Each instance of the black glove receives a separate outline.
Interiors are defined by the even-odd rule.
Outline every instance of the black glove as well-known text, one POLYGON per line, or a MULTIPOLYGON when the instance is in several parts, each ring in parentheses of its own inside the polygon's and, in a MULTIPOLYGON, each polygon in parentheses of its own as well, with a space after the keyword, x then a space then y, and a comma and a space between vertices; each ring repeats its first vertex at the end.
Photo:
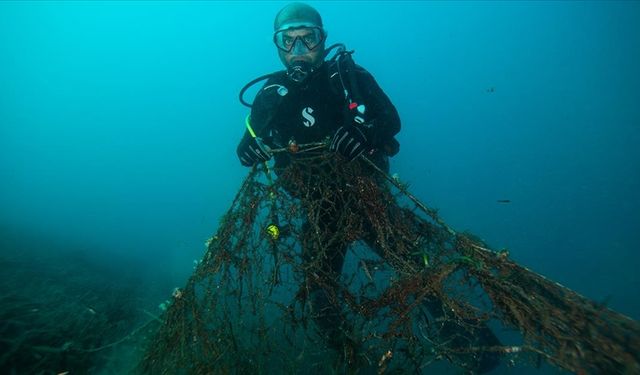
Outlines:
POLYGON ((369 146, 367 142, 367 139, 363 132, 354 125, 341 126, 336 132, 329 147, 330 151, 336 151, 339 153, 349 161, 353 160, 366 151, 369 146))
POLYGON ((262 139, 258 137, 253 138, 247 138, 241 142, 237 149, 237 153, 242 165, 247 166, 252 166, 258 163, 267 161, 273 157, 269 147, 263 143, 262 139))

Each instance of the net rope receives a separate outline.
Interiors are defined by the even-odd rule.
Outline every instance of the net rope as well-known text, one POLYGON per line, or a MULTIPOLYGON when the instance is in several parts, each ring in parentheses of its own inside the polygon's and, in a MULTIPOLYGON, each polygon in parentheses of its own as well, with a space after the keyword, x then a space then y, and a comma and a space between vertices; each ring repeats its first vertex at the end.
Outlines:
POLYGON ((348 163, 331 154, 319 151, 296 155, 287 167, 271 171, 261 165, 252 168, 208 244, 206 252, 184 287, 177 290, 158 330, 151 339, 138 371, 152 374, 273 373, 422 372, 444 361, 467 371, 477 371, 507 357, 514 361, 532 363, 544 362, 577 373, 640 373, 640 327, 637 322, 515 263, 505 251, 494 251, 471 233, 458 233, 446 225, 435 210, 419 202, 398 179, 389 176, 365 157, 348 163), (510 331, 509 340, 496 338, 494 332, 510 331))

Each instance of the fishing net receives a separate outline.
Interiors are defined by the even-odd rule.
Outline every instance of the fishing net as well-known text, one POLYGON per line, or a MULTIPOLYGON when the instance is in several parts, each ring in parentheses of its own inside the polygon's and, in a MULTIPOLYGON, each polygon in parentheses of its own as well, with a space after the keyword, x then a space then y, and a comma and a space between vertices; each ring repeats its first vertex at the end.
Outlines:
POLYGON ((221 220, 217 233, 208 241, 206 253, 185 286, 174 291, 172 302, 162 318, 164 322, 150 342, 139 371, 154 374, 267 373, 352 373, 360 371, 374 373, 422 372, 447 363, 467 371, 484 372, 496 366, 498 362, 547 363, 577 373, 640 373, 640 328, 638 323, 588 299, 513 262, 505 251, 494 252, 472 234, 455 232, 440 219, 435 211, 419 202, 398 179, 392 178, 365 157, 349 163, 331 154, 320 152, 298 153, 286 167, 269 171, 265 166, 255 167, 244 181, 231 206, 221 220), (508 342, 502 337, 505 328, 511 331, 508 342))

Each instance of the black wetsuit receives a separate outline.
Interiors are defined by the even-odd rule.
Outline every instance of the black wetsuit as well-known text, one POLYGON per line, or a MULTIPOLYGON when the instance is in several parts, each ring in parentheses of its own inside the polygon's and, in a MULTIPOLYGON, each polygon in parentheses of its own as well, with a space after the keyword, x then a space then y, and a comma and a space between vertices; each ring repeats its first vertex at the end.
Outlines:
MULTIPOLYGON (((273 148, 286 147, 292 139, 297 145, 323 141, 332 136, 336 130, 350 120, 345 114, 348 105, 335 63, 325 62, 301 84, 293 83, 282 71, 271 77, 257 95, 251 111, 251 126, 258 137, 262 138, 267 145, 273 148)), ((373 151, 369 156, 377 162, 385 163, 388 156, 393 156, 398 150, 398 145, 394 137, 400 130, 400 119, 396 109, 387 96, 378 85, 373 76, 361 67, 356 66, 355 73, 359 94, 366 107, 365 116, 366 126, 361 127, 373 151)), ((287 166, 290 156, 285 152, 275 155, 276 168, 287 166)), ((238 149, 251 140, 248 130, 241 141, 238 149)), ((342 74, 343 81, 348 90, 352 91, 346 78, 348 71, 342 74)))

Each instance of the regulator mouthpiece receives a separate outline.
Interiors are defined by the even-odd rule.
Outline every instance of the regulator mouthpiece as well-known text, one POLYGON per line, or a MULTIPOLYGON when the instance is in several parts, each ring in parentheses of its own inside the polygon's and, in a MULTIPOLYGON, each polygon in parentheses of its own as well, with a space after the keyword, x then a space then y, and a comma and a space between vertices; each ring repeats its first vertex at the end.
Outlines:
POLYGON ((287 69, 287 76, 293 81, 297 83, 303 82, 310 74, 313 70, 312 66, 308 63, 303 61, 296 61, 287 69))

